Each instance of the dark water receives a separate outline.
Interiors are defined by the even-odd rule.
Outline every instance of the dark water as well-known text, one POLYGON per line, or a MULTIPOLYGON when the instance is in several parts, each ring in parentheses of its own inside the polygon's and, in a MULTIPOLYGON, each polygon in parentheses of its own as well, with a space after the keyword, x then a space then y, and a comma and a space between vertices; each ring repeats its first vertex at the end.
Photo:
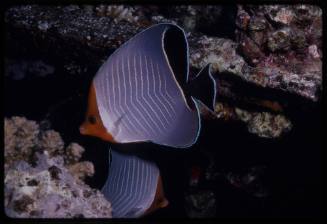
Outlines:
MULTIPOLYGON (((298 218, 315 217, 322 214, 322 156, 321 109, 319 104, 304 113, 297 111, 291 112, 294 127, 290 133, 277 140, 263 139, 248 133, 245 126, 238 123, 215 121, 202 121, 202 130, 197 143, 189 149, 175 150, 152 144, 139 144, 132 146, 110 145, 117 148, 136 147, 149 153, 157 163, 161 171, 165 191, 170 204, 167 208, 158 211, 145 218, 186 217, 184 196, 191 190, 188 185, 190 168, 195 165, 205 169, 209 163, 208 157, 213 158, 217 171, 222 173, 226 171, 239 172, 245 172, 250 167, 260 166, 265 168, 262 181, 268 192, 267 197, 256 197, 244 190, 233 186, 222 176, 212 183, 200 183, 199 188, 210 189, 216 193, 216 217, 221 218, 293 217, 298 218)), ((64 61, 53 52, 41 53, 37 48, 22 54, 18 47, 8 45, 6 56, 16 60, 30 60, 34 58, 44 60, 55 67, 55 73, 44 77, 28 76, 21 80, 13 80, 8 77, 4 78, 4 108, 5 117, 18 116, 24 116, 32 120, 41 121, 50 110, 48 118, 51 123, 51 127, 60 133, 66 143, 77 142, 85 147, 86 151, 82 159, 94 162, 96 172, 92 178, 87 179, 87 183, 92 187, 101 188, 106 179, 108 151, 109 144, 95 138, 83 136, 79 134, 78 128, 84 118, 86 103, 87 92, 93 76, 97 70, 97 65, 90 65, 88 70, 78 75, 69 74, 64 68, 64 61)))

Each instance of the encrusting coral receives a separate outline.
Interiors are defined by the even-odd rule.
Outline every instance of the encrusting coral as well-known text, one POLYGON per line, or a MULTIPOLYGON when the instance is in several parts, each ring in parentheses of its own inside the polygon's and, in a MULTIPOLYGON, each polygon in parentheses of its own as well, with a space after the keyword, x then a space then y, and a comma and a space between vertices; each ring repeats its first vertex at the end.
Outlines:
POLYGON ((248 131, 251 133, 256 134, 261 137, 270 138, 276 138, 290 131, 292 127, 292 124, 284 115, 280 114, 275 115, 271 113, 265 112, 261 112, 249 113, 248 111, 240 109, 241 108, 235 108, 235 112, 238 118, 239 119, 247 124, 248 131))
POLYGON ((87 161, 78 162, 84 152, 84 148, 76 143, 72 143, 64 150, 64 143, 59 133, 53 130, 42 130, 38 124, 23 117, 14 117, 5 119, 5 211, 8 216, 12 217, 27 218, 31 217, 36 218, 69 218, 78 217, 111 218, 111 205, 97 189, 93 189, 84 183, 83 178, 94 175, 94 168, 92 163, 87 161))
POLYGON ((237 107, 232 107, 225 103, 216 103, 214 113, 210 113, 201 108, 201 114, 207 118, 205 119, 217 119, 226 120, 231 119, 242 122, 247 126, 247 130, 251 133, 264 138, 278 138, 286 134, 291 131, 293 125, 290 119, 281 113, 273 113, 265 111, 259 112, 254 112, 244 109, 237 107))
POLYGON ((32 154, 33 149, 37 143, 39 132, 39 126, 36 122, 32 121, 28 121, 28 120, 22 117, 14 117, 11 119, 5 119, 4 126, 5 133, 4 138, 5 148, 4 152, 5 160, 5 168, 11 165, 13 162, 21 160, 27 160, 32 154))
POLYGON ((121 20, 125 20, 131 22, 137 22, 139 18, 140 17, 136 15, 136 9, 135 11, 134 7, 121 5, 100 5, 95 8, 95 10, 96 14, 100 16, 108 16, 113 18, 115 22, 119 22, 121 20))
POLYGON ((41 132, 37 142, 38 142, 38 147, 46 151, 51 155, 49 156, 62 155, 64 152, 64 143, 59 133, 53 130, 46 130, 48 131, 41 132))
POLYGON ((77 162, 81 159, 82 155, 85 150, 85 149, 78 144, 76 143, 71 143, 66 147, 65 154, 65 163, 68 164, 72 164, 77 162))

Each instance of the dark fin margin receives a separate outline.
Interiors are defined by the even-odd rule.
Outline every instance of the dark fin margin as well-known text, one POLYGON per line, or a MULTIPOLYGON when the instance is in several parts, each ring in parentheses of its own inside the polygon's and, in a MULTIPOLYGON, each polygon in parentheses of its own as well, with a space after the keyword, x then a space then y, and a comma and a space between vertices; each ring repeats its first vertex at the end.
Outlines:
POLYGON ((207 108, 213 112, 214 112, 215 105, 216 99, 216 82, 211 73, 211 64, 207 64, 197 75, 197 76, 188 83, 188 88, 190 95, 191 95, 195 98, 203 103, 207 108))

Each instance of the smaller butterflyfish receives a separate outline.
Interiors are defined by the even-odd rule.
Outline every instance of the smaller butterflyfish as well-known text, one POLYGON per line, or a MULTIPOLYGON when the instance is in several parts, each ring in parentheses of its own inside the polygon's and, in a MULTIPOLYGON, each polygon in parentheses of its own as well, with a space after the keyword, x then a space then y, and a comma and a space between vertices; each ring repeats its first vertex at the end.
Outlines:
POLYGON ((167 146, 179 148, 189 147, 195 143, 199 135, 201 127, 198 103, 201 103, 213 111, 216 94, 216 83, 210 72, 210 64, 204 67, 193 79, 189 79, 189 49, 186 36, 182 28, 173 24, 157 24, 137 34, 117 49, 100 68, 93 79, 89 92, 87 113, 85 121, 80 127, 80 133, 98 137, 106 141, 118 143, 150 142, 167 146))
POLYGON ((150 213, 160 208, 166 207, 169 202, 165 197, 160 173, 158 168, 155 163, 141 158, 135 155, 127 154, 113 150, 110 150, 111 154, 108 177, 105 184, 102 189, 102 192, 111 203, 112 207, 112 218, 137 218, 150 213))

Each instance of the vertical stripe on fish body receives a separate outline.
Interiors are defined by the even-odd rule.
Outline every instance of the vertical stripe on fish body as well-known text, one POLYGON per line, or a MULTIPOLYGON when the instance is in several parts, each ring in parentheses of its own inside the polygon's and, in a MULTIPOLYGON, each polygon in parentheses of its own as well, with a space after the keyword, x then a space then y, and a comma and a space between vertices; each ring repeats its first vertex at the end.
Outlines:
POLYGON ((185 95, 181 86, 188 81, 188 44, 183 30, 177 26, 170 24, 159 24, 149 28, 135 36, 124 44, 112 54, 99 70, 96 75, 93 82, 96 90, 96 97, 99 113, 104 126, 116 142, 122 143, 150 141, 154 143, 175 147, 187 147, 193 144, 197 139, 200 127, 200 119, 198 109, 194 99, 185 95), (174 56, 172 49, 167 49, 170 43, 181 47, 174 56))
MULTIPOLYGON (((112 150, 112 156, 107 180, 101 191, 112 205, 112 214, 114 218, 134 218, 142 216, 150 207, 154 207, 152 202, 155 202, 155 198, 160 200, 164 198, 162 188, 162 186, 157 186, 162 183, 158 182, 160 175, 159 170, 156 165, 152 162, 144 160, 136 156, 122 153, 112 150), (160 195, 158 195, 157 189, 161 187, 160 195)), ((163 206, 155 204, 156 209, 163 206)))

